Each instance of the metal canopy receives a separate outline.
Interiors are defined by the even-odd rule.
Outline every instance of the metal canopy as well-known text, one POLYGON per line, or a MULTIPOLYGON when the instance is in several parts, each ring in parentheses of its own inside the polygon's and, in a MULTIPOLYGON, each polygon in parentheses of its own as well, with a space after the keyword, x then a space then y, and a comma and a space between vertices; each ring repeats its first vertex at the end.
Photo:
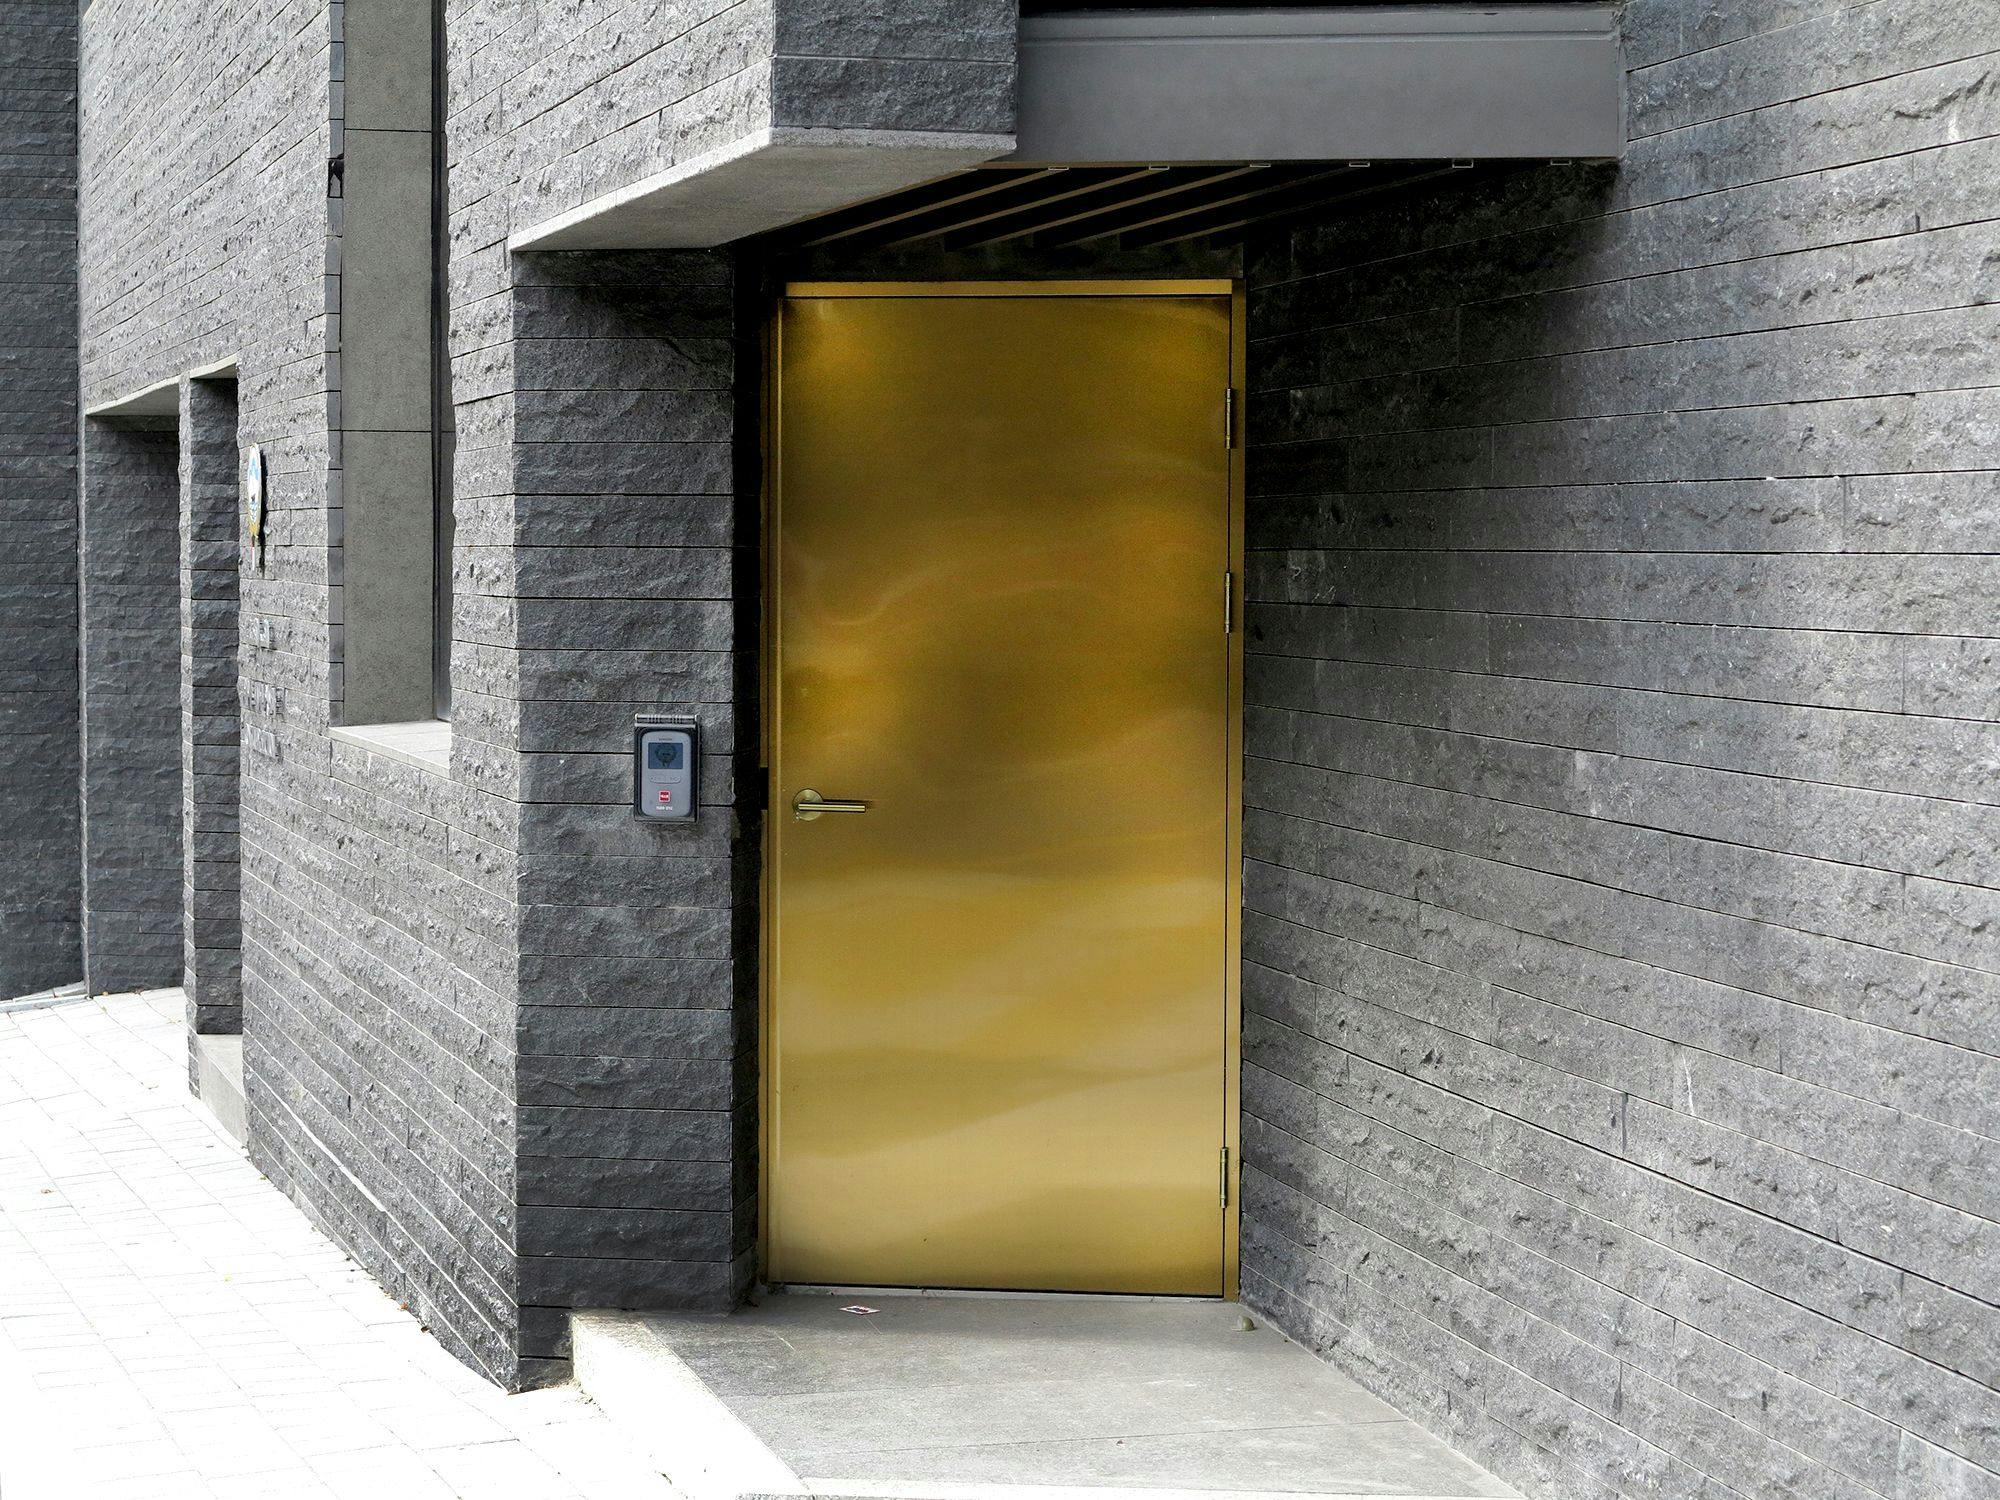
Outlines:
POLYGON ((1203 240, 1233 241, 1251 227, 1327 210, 1440 178, 1469 176, 1464 168, 1440 162, 1378 164, 1309 162, 1130 167, 988 165, 788 227, 759 241, 772 251, 959 250, 1008 245, 1034 250, 1069 248, 1129 250, 1203 240))
POLYGON ((1624 71, 1616 6, 1599 4, 1375 5, 1109 10, 1023 17, 1020 26, 1017 161, 1182 163, 1220 161, 1611 158, 1624 150, 1624 71))

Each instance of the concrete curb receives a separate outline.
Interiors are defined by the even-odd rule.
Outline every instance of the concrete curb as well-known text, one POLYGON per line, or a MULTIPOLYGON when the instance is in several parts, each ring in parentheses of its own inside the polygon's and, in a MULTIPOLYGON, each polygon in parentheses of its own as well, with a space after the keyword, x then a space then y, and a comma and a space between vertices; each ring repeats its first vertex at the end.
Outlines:
POLYGON ((602 1410, 641 1445, 663 1475, 690 1500, 788 1500, 810 1494, 796 1474, 648 1327, 643 1315, 582 1311, 571 1318, 575 1381, 602 1410))
POLYGON ((0 1015, 16 1014, 58 1007, 92 999, 81 983, 0 1002, 0 1015))

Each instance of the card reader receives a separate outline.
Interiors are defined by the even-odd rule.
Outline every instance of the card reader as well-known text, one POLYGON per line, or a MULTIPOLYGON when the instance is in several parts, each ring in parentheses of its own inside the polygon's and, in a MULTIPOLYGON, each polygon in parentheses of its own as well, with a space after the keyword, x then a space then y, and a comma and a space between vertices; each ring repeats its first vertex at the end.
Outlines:
POLYGON ((633 746, 633 815, 641 819, 661 821, 693 821, 697 813, 697 769, 699 761, 699 728, 693 716, 635 714, 633 746))

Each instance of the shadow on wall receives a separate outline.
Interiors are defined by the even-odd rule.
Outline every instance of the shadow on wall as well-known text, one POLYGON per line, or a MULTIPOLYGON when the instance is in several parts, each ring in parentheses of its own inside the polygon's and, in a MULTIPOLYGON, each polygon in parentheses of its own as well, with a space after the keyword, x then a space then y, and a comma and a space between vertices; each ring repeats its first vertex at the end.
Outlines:
POLYGON ((81 493, 80 630, 84 980, 93 993, 172 986, 182 968, 181 842, 179 446, 173 417, 99 418, 85 422, 81 493))

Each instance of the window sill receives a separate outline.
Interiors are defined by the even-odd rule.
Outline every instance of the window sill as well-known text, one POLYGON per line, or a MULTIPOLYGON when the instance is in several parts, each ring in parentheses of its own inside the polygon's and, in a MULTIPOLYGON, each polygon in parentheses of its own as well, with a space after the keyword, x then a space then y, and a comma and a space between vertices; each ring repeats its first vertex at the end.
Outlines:
POLYGON ((334 742, 352 746, 440 775, 449 775, 452 739, 450 722, 441 720, 425 720, 405 723, 336 727, 329 732, 334 742))

